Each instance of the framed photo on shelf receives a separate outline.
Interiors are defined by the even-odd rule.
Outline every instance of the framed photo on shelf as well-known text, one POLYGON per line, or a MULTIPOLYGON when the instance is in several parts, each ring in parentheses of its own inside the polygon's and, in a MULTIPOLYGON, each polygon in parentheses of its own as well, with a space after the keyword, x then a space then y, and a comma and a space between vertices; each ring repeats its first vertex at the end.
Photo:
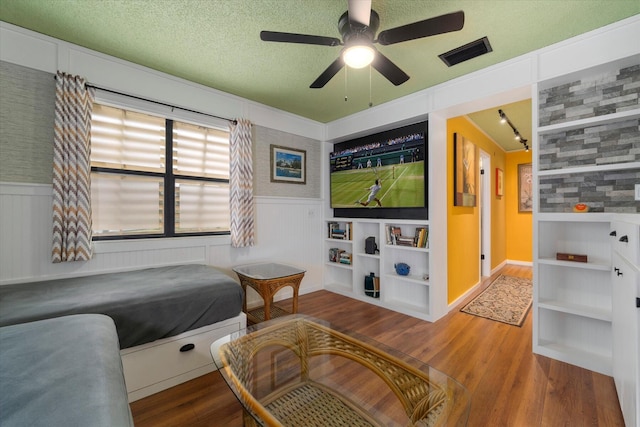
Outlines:
POLYGON ((526 164, 518 164, 518 212, 532 212, 533 204, 532 172, 532 166, 531 162, 526 164))
POLYGON ((271 182, 293 183, 300 184, 306 184, 306 151, 270 144, 270 151, 271 182))
POLYGON ((503 196, 504 194, 504 177, 503 170, 499 168, 496 168, 496 196, 503 196))

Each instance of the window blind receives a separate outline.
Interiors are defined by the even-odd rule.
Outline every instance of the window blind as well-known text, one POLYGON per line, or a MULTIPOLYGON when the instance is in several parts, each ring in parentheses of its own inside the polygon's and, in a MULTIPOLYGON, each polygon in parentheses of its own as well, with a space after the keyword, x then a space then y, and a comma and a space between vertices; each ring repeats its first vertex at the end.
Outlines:
POLYGON ((95 103, 92 115, 91 161, 92 169, 92 186, 91 190, 93 230, 95 237, 170 236, 228 232, 230 225, 229 194, 229 131, 171 120, 152 115, 95 103), (173 159, 171 166, 166 164, 169 157, 173 159), (172 209, 165 208, 168 200, 172 209))

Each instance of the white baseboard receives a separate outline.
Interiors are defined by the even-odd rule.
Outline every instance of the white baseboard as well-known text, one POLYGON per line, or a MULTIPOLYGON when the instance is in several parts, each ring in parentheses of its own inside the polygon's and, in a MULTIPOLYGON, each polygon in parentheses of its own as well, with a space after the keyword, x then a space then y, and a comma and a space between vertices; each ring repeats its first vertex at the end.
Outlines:
POLYGON ((527 266, 531 267, 533 266, 533 262, 531 261, 524 261, 512 260, 508 260, 507 259, 506 264, 513 265, 527 266))
POLYGON ((492 269, 491 274, 492 275, 496 273, 503 268, 508 264, 507 260, 506 260, 502 262, 494 268, 492 269))
POLYGON ((482 282, 483 281, 479 281, 469 289, 462 295, 448 305, 448 311, 451 311, 455 309, 470 295, 478 289, 482 282))

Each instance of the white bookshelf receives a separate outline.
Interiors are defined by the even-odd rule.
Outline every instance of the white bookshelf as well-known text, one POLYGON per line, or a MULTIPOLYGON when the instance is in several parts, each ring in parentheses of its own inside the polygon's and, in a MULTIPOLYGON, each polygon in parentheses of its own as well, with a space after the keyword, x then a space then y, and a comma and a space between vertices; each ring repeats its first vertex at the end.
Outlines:
MULTIPOLYGON (((597 86, 600 73, 618 70, 621 66, 629 66, 627 62, 621 63, 560 77, 537 85, 539 99, 534 96, 534 156, 533 163, 535 180, 534 221, 534 293, 533 352, 611 376, 614 371, 613 338, 615 321, 613 295, 612 225, 617 214, 597 212, 571 213, 573 201, 557 205, 557 211, 552 212, 555 194, 561 200, 573 200, 564 194, 584 195, 580 180, 589 175, 622 171, 633 173, 640 168, 640 162, 630 156, 607 157, 606 150, 590 158, 583 153, 567 166, 554 168, 541 161, 542 157, 557 148, 553 146, 553 138, 566 138, 565 144, 571 144, 571 134, 599 132, 599 127, 621 125, 640 118, 640 108, 636 105, 621 107, 618 111, 586 118, 571 119, 549 125, 539 126, 539 117, 541 113, 542 91, 580 80, 588 84, 595 80, 597 86), (587 255, 587 263, 557 260, 558 252, 587 255), (549 196, 549 181, 564 182, 549 196), (542 193, 547 192, 543 201, 542 193), (576 185, 570 184, 575 179, 576 185)), ((564 152, 557 157, 571 158, 570 153, 564 152)))
MULTIPOLYGON (((346 266, 327 261, 325 265, 325 289, 415 317, 430 321, 434 320, 434 304, 442 304, 446 306, 446 302, 433 297, 432 284, 428 279, 431 268, 429 253, 431 249, 393 244, 387 238, 388 227, 398 227, 404 236, 415 237, 417 227, 429 230, 429 222, 420 220, 361 219, 355 218, 332 218, 325 220, 326 225, 333 222, 343 223, 348 222, 352 224, 352 239, 348 241, 325 238, 325 248, 328 256, 329 249, 336 247, 352 251, 352 265, 346 266), (364 278, 372 273, 380 279, 380 294, 378 299, 365 295, 364 278), (374 236, 379 252, 372 254, 365 253, 365 239, 374 236), (394 266, 398 263, 407 263, 410 267, 410 275, 404 276, 397 274, 394 266)), ((446 289, 446 282, 438 285, 446 289)), ((443 312, 441 307, 436 312, 443 312)), ((438 294, 446 295, 446 291, 438 294)))

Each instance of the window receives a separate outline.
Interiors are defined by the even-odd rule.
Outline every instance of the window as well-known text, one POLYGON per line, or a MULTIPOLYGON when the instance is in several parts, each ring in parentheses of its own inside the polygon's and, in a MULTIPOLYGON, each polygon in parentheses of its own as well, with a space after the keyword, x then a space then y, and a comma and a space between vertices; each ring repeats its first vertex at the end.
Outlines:
POLYGON ((95 103, 92 116, 91 155, 91 191, 93 231, 95 240, 119 238, 150 237, 168 237, 207 234, 228 234, 230 225, 229 202, 229 131, 188 123, 95 103))

